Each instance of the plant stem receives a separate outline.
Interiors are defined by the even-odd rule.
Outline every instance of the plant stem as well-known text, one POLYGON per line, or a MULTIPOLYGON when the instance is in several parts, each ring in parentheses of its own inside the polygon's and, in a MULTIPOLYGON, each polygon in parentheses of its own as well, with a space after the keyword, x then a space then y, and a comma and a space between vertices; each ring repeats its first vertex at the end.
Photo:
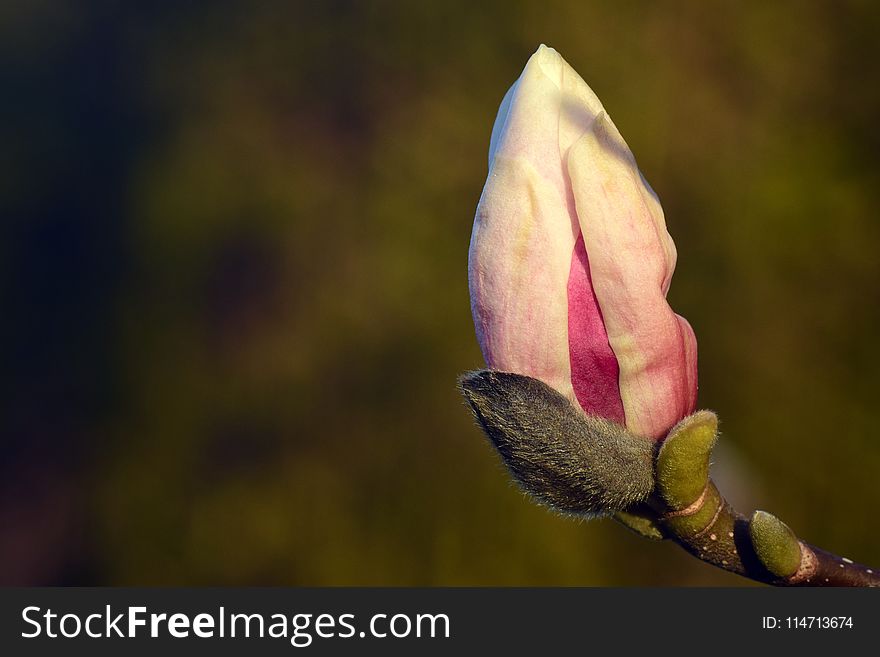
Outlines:
POLYGON ((880 572, 799 540, 800 557, 794 575, 780 576, 770 571, 757 552, 751 530, 751 519, 733 509, 720 494, 711 480, 701 504, 692 507, 687 514, 658 510, 663 508, 663 503, 656 499, 640 511, 642 515, 655 516, 663 537, 672 540, 694 556, 711 565, 759 582, 777 586, 841 587, 880 587, 880 572))
MULTIPOLYGON (((873 569, 803 542, 781 520, 764 511, 756 511, 749 518, 736 511, 725 499, 709 476, 709 461, 717 436, 717 418, 713 413, 701 411, 686 418, 673 428, 657 451, 655 465, 657 475, 655 493, 636 511, 643 523, 653 523, 655 537, 670 538, 699 559, 720 568, 757 581, 777 586, 880 586, 880 574, 873 569)), ((625 518, 617 518, 627 524, 625 518)))

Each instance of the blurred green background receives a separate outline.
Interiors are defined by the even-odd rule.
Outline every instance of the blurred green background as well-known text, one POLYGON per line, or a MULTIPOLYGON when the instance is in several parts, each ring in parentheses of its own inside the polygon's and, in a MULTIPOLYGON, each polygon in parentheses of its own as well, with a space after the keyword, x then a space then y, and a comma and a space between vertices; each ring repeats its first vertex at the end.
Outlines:
POLYGON ((663 203, 680 258, 669 299, 696 329, 700 348, 700 404, 721 414, 723 432, 718 474, 730 497, 747 510, 758 505, 779 515, 807 540, 864 562, 880 564, 878 398, 880 391, 880 121, 880 12, 873 2, 346 2, 82 3, 18 0, 0 8, 2 108, 0 161, 3 402, 0 478, 0 582, 45 584, 538 585, 740 585, 741 580, 698 563, 673 545, 646 543, 610 521, 579 523, 535 507, 513 487, 455 391, 457 373, 482 366, 469 312, 465 261, 474 211, 485 177, 489 135, 499 101, 541 41, 558 49, 601 97, 663 203))

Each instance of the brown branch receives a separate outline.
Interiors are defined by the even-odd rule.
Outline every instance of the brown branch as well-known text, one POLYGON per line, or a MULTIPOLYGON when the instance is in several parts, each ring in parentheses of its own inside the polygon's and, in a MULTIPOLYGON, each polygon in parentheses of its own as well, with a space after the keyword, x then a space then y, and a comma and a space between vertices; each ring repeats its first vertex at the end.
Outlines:
POLYGON ((789 585, 798 586, 825 586, 848 587, 880 587, 880 574, 866 566, 805 543, 802 543, 802 549, 806 552, 805 561, 815 563, 814 569, 807 576, 798 582, 793 582, 789 585))
POLYGON ((800 554, 794 574, 781 576, 772 572, 762 560, 756 549, 752 532, 752 519, 736 511, 719 493, 714 483, 710 481, 703 496, 684 513, 670 511, 660 500, 654 499, 639 511, 640 517, 653 519, 661 531, 654 538, 668 538, 699 559, 719 568, 759 582, 775 586, 842 587, 880 587, 880 573, 868 567, 796 539, 800 554))
POLYGON ((736 511, 724 498, 708 475, 711 452, 717 438, 717 418, 713 413, 701 411, 681 421, 669 434, 658 450, 656 459, 657 487, 643 513, 653 514, 663 536, 670 538, 696 557, 715 566, 757 581, 777 586, 880 586, 880 575, 872 569, 803 542, 780 520, 767 512, 757 511, 749 518, 736 511))

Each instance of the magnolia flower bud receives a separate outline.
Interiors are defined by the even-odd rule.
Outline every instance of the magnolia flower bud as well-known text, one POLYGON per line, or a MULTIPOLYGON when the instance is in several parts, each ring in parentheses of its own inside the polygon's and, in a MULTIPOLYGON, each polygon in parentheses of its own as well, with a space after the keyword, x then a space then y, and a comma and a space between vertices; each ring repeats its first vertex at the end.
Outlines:
POLYGON ((541 45, 501 103, 490 141, 488 177, 477 209, 469 253, 469 283, 476 333, 488 367, 534 377, 553 387, 588 413, 623 424, 633 433, 661 440, 672 426, 695 409, 697 388, 696 339, 687 321, 673 312, 665 299, 677 257, 659 201, 638 170, 633 155, 592 90, 555 50, 541 45))

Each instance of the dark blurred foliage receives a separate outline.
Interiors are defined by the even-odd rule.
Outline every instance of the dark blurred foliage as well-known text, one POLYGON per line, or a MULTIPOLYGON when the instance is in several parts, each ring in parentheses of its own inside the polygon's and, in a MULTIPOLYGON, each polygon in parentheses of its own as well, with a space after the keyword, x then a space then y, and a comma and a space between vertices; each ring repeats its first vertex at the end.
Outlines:
POLYGON ((608 521, 576 524, 530 504, 512 486, 454 390, 457 373, 482 365, 469 314, 465 260, 473 214, 485 176, 489 133, 500 98, 540 42, 557 47, 601 97, 663 203, 680 256, 670 300, 694 325, 700 344, 701 405, 721 413, 724 478, 732 498, 775 512, 810 541, 862 561, 880 563, 880 535, 872 523, 880 497, 880 340, 880 223, 880 14, 873 2, 349 2, 81 3, 17 0, 0 8, 0 143, 3 393, 0 481, 0 580, 6 583, 185 584, 516 584, 531 585, 740 584, 668 545, 647 543, 608 521))

